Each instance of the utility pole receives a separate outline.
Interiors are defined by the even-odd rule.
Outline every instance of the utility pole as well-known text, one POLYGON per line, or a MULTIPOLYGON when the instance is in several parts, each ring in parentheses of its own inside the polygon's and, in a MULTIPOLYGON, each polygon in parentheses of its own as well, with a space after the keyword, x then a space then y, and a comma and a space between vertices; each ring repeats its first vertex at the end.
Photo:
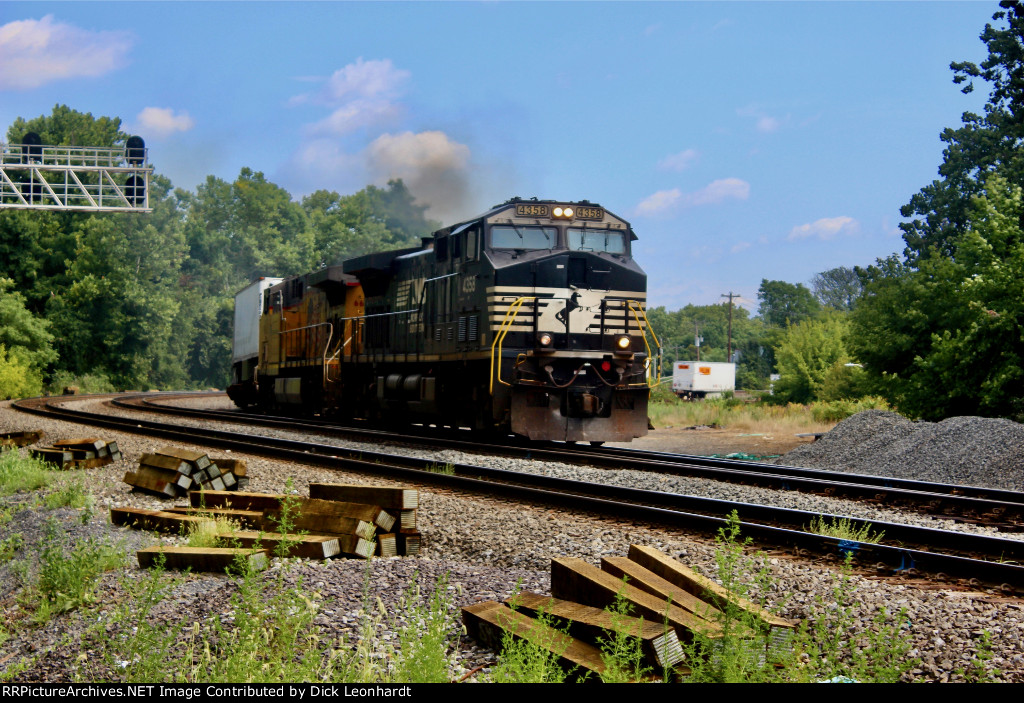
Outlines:
POLYGON ((697 320, 694 321, 695 329, 695 337, 696 357, 696 361, 700 362, 700 346, 703 340, 703 339, 699 334, 699 324, 697 320))
POLYGON ((732 349, 731 345, 732 327, 733 298, 740 297, 738 294, 735 294, 730 291, 728 294, 723 294, 719 297, 726 297, 729 301, 729 311, 728 334, 727 361, 732 361, 732 349))

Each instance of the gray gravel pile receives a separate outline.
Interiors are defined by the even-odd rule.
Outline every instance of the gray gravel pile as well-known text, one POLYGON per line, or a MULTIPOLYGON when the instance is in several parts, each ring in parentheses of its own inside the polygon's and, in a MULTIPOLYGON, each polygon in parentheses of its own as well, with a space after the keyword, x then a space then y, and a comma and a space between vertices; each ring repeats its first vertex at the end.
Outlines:
POLYGON ((911 421, 895 413, 869 409, 841 422, 815 442, 796 448, 773 463, 953 484, 1024 491, 1024 425, 1007 420, 976 417, 952 417, 937 423, 911 421))
MULTIPOLYGON (((478 601, 507 597, 520 579, 523 588, 548 593, 550 559, 573 555, 597 564, 602 556, 624 556, 631 543, 655 547, 709 575, 716 573, 714 540, 682 532, 427 487, 421 489, 422 554, 419 558, 376 559, 369 563, 337 559, 325 563, 297 560, 286 576, 290 583, 300 578, 317 610, 316 622, 324 642, 351 641, 358 631, 364 588, 369 587, 386 612, 401 620, 400 596, 415 582, 430 588, 437 577, 447 574, 453 627, 458 628, 458 608, 478 601)), ((158 541, 173 543, 181 538, 145 534, 110 525, 104 508, 114 505, 157 507, 171 502, 130 492, 120 478, 142 453, 167 442, 136 435, 109 433, 59 421, 26 416, 0 404, 0 431, 41 428, 49 438, 102 434, 118 441, 126 458, 120 463, 86 472, 89 489, 96 496, 96 512, 83 522, 81 511, 33 509, 15 511, 12 521, 0 526, 0 540, 20 533, 26 544, 15 557, 17 564, 0 565, 0 606, 9 636, 0 642, 0 672, 10 672, 15 681, 66 681, 76 676, 89 681, 118 677, 83 641, 99 630, 111 639, 123 633, 112 620, 115 609, 131 602, 131 585, 143 576, 131 556, 126 567, 101 579, 93 606, 62 614, 36 628, 24 622, 18 595, 26 568, 29 580, 48 519, 59 523, 72 541, 90 538, 121 544, 128 556, 143 544, 158 541)), ((1024 611, 1020 602, 991 593, 917 588, 909 583, 854 576, 853 641, 861 641, 882 606, 891 613, 906 608, 902 631, 920 662, 911 675, 921 681, 956 681, 972 666, 983 631, 991 632, 993 658, 988 666, 1006 680, 1024 683, 1024 611)), ((785 617, 799 619, 835 609, 833 595, 839 577, 834 561, 816 563, 769 553, 766 566, 773 581, 765 596, 785 617)), ((229 601, 238 588, 226 575, 189 575, 151 615, 158 623, 227 621, 232 616, 229 601)), ((289 481, 302 494, 311 481, 363 482, 389 485, 388 480, 239 455, 248 461, 253 491, 281 492, 289 481)), ((483 666, 470 680, 485 675, 495 653, 461 636, 449 654, 453 681, 483 666)), ((384 617, 374 626, 380 643, 395 642, 394 626, 384 617)), ((440 464, 456 457, 436 451, 432 455, 440 464)), ((30 496, 16 496, 10 501, 25 504, 30 496)), ((280 565, 263 578, 275 579, 280 565)), ((221 453, 197 444, 196 449, 221 453)))

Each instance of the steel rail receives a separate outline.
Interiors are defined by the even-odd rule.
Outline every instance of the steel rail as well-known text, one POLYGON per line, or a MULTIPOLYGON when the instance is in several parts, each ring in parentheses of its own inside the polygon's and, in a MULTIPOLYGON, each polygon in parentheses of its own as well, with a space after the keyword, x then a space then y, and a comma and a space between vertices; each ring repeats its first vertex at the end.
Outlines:
MULTIPOLYGON (((417 441, 475 452, 500 453, 530 459, 589 464, 598 468, 652 471, 717 480, 778 490, 796 490, 813 494, 861 500, 888 507, 909 508, 937 518, 975 522, 1015 532, 1024 530, 1024 493, 994 489, 810 469, 705 457, 633 450, 611 451, 590 447, 560 447, 548 443, 525 446, 518 443, 488 444, 451 437, 456 433, 399 435, 385 431, 337 426, 325 421, 285 419, 228 411, 190 409, 163 405, 146 397, 138 400, 157 412, 249 423, 308 432, 311 424, 321 430, 411 442, 417 441)), ((114 400, 115 405, 132 408, 133 399, 114 400)))
POLYGON ((1024 567, 1014 562, 1024 561, 1024 542, 965 533, 851 519, 854 525, 869 524, 897 544, 864 544, 809 533, 800 529, 819 514, 810 512, 602 485, 470 465, 452 464, 453 476, 431 472, 434 461, 347 449, 330 445, 163 424, 136 418, 121 418, 66 408, 47 398, 14 403, 19 410, 137 433, 194 443, 199 442, 341 469, 430 483, 490 496, 498 495, 591 511, 607 516, 714 533, 726 524, 725 516, 735 510, 741 518, 741 533, 761 542, 831 553, 854 554, 859 563, 876 562, 896 571, 913 569, 989 583, 1007 589, 1024 588, 1024 567))

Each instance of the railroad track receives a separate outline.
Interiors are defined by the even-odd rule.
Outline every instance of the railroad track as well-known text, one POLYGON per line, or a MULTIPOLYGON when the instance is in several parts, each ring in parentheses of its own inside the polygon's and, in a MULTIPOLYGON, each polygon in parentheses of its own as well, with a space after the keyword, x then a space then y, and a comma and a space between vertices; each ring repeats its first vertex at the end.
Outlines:
POLYGON ((306 432, 313 428, 322 433, 362 440, 427 444, 471 452, 559 462, 608 469, 625 469, 715 480, 777 490, 797 491, 819 495, 858 500, 882 507, 914 511, 927 516, 990 527, 1006 532, 1024 532, 1024 493, 1012 491, 820 470, 717 458, 608 447, 561 445, 552 443, 528 444, 511 437, 504 441, 485 443, 463 431, 415 432, 398 433, 363 427, 342 426, 318 418, 303 419, 272 417, 235 411, 191 409, 164 405, 149 397, 137 396, 113 401, 117 406, 135 409, 141 408, 157 412, 306 432))
POLYGON ((306 442, 113 416, 61 407, 62 400, 42 398, 17 401, 13 406, 24 411, 127 432, 203 444, 339 469, 434 485, 487 496, 497 496, 591 512, 614 518, 712 533, 726 525, 726 516, 735 510, 741 519, 741 533, 759 543, 819 554, 852 554, 859 565, 891 573, 921 572, 992 585, 1012 594, 1024 587, 1024 541, 873 521, 872 529, 884 531, 887 544, 855 543, 803 531, 817 513, 597 484, 463 464, 446 465, 443 473, 429 460, 355 450, 318 442, 306 442))

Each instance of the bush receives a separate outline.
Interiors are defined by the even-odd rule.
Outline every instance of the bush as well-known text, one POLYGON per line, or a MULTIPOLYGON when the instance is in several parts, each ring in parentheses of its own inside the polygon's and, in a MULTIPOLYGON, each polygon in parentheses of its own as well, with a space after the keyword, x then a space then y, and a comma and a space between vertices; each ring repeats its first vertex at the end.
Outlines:
POLYGON ((47 392, 54 395, 61 395, 66 387, 77 387, 80 393, 86 394, 93 393, 105 393, 114 392, 116 388, 110 379, 105 374, 86 374, 78 376, 68 371, 57 371, 46 386, 47 392))
POLYGON ((20 348, 15 347, 10 350, 0 343, 0 399, 19 398, 37 396, 42 393, 42 377, 38 370, 32 365, 20 348))

